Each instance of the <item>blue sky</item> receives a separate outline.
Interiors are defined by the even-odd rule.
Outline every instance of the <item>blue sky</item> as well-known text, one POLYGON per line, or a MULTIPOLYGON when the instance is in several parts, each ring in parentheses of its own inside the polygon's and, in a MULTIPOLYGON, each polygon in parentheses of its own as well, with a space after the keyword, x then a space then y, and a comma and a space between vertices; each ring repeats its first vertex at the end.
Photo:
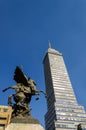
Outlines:
MULTIPOLYGON (((72 84, 79 104, 84 106, 86 110, 86 107, 86 71, 86 39, 86 0, 30 0, 0 0, 0 61, 1 59, 0 66, 0 93, 1 97, 0 104, 3 105, 7 105, 7 98, 10 93, 13 93, 13 91, 7 91, 6 93, 2 93, 2 89, 9 86, 16 84, 13 80, 13 78, 14 70, 17 65, 21 66, 22 64, 23 68, 23 69, 27 76, 29 76, 37 82, 37 88, 45 91, 44 75, 43 70, 43 66, 42 62, 45 54, 48 48, 48 39, 49 41, 50 39, 52 48, 53 48, 61 52, 63 55, 72 84)), ((32 115, 40 120, 41 123, 44 127, 44 115, 46 112, 46 101, 43 95, 42 95, 39 101, 35 102, 34 96, 31 104, 32 110, 32 115)))

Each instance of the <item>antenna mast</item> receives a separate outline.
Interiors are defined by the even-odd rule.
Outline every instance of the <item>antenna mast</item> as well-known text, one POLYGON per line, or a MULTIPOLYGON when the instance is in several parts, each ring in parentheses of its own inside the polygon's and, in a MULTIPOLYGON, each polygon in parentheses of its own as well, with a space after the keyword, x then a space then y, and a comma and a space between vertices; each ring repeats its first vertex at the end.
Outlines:
POLYGON ((51 44, 49 39, 48 42, 48 48, 51 48, 51 44))

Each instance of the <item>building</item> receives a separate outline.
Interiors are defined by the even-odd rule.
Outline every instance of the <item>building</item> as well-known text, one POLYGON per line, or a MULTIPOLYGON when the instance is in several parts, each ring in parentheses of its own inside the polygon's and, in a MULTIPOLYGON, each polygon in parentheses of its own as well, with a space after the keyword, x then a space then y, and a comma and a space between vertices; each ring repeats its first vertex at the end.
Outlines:
POLYGON ((5 128, 10 122, 12 112, 12 108, 7 106, 0 106, 0 130, 5 130, 5 128))
POLYGON ((75 130, 77 129, 77 125, 82 124, 84 124, 84 130, 86 127, 86 114, 83 106, 78 105, 73 89, 71 83, 70 79, 68 75, 67 71, 63 58, 62 54, 55 50, 50 47, 49 46, 48 51, 47 51, 43 61, 44 69, 45 81, 47 97, 47 108, 48 110, 45 116, 45 124, 46 130, 75 130))

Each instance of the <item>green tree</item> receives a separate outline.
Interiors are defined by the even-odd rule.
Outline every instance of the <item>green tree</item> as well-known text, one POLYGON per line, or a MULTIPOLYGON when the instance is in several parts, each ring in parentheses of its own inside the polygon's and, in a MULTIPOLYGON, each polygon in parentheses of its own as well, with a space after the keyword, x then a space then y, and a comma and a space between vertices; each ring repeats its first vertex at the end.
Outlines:
POLYGON ((82 130, 82 127, 80 123, 77 127, 77 130, 82 130))

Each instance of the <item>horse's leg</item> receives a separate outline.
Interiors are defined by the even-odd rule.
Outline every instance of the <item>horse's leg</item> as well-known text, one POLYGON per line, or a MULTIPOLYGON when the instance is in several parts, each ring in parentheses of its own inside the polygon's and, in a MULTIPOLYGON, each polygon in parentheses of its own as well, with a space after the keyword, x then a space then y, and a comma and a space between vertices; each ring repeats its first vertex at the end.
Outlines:
POLYGON ((36 90, 36 93, 40 93, 40 92, 44 94, 47 99, 47 95, 44 91, 40 90, 36 90))
POLYGON ((36 95, 36 100, 39 100, 40 96, 40 94, 38 93, 34 94, 36 95))
POLYGON ((24 101, 24 105, 27 110, 28 108, 28 106, 30 103, 32 95, 29 95, 28 97, 27 95, 24 101))
POLYGON ((8 103, 11 107, 12 105, 12 100, 13 94, 9 96, 8 99, 8 103))

